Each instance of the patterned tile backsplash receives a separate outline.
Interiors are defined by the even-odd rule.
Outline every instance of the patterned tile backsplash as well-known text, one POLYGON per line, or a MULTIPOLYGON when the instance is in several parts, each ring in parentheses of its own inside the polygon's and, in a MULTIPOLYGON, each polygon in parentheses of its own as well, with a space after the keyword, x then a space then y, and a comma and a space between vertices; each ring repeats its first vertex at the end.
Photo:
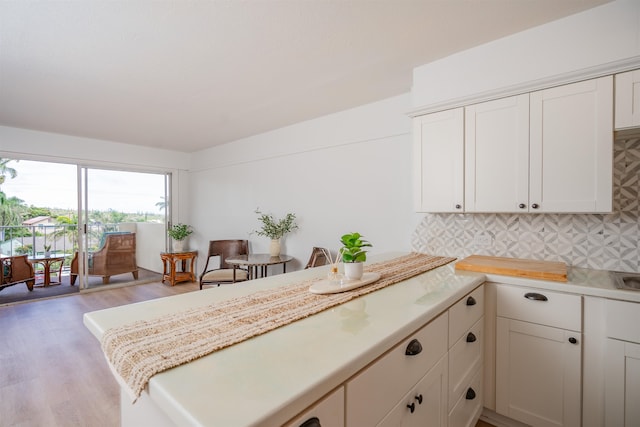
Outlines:
POLYGON ((614 147, 614 213, 608 214, 427 214, 413 233, 412 246, 414 251, 461 258, 476 254, 565 262, 569 265, 588 268, 633 272, 640 272, 640 139, 616 140, 614 147))

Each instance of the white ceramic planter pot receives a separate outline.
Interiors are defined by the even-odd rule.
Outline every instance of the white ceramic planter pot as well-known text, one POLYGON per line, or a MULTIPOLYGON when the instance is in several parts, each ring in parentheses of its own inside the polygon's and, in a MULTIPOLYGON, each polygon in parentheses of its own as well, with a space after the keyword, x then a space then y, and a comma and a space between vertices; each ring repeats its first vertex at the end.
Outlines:
POLYGON ((269 250, 270 256, 275 257, 279 256, 281 251, 281 246, 280 239, 272 239, 271 241, 269 250))
POLYGON ((344 273, 346 278, 350 280, 360 280, 363 275, 363 269, 364 263, 360 262, 353 263, 344 263, 344 273))
POLYGON ((185 252, 186 244, 186 239, 182 239, 184 240, 173 240, 173 242, 172 246, 173 252, 185 252))

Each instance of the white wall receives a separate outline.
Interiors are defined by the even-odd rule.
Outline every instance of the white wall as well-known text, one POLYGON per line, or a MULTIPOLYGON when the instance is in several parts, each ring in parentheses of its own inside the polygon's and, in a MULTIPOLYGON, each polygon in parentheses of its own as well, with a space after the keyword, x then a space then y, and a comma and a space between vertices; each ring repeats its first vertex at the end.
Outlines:
POLYGON ((409 93, 385 100, 298 124, 202 151, 193 155, 190 180, 192 195, 191 225, 196 229, 190 244, 200 250, 200 262, 202 266, 209 239, 248 238, 252 253, 268 252, 269 239, 249 233, 259 227, 255 208, 280 217, 291 211, 297 215, 300 230, 286 236, 282 252, 295 256, 296 262, 290 270, 303 268, 314 246, 326 247, 334 253, 338 248, 341 234, 357 230, 373 243, 372 254, 396 250, 410 250, 410 236, 420 218, 412 208, 411 128, 406 112, 410 106, 409 93))
POLYGON ((496 90, 506 90, 524 83, 533 89, 560 75, 566 75, 582 70, 587 70, 636 59, 640 54, 640 0, 619 0, 468 50, 416 68, 413 75, 412 104, 415 109, 464 101, 474 96, 481 97, 496 90))

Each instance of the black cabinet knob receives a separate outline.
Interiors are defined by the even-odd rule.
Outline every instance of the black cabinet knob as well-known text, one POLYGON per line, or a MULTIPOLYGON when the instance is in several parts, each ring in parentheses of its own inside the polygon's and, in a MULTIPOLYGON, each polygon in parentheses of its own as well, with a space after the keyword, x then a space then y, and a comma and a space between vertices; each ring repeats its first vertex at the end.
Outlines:
POLYGON ((422 350, 422 346, 420 342, 416 339, 413 339, 407 346, 405 353, 405 355, 411 356, 419 354, 422 350))
POLYGON ((477 339, 475 335, 471 332, 469 332, 466 338, 466 342, 468 343, 472 343, 476 341, 477 339))
POLYGON ((415 409, 415 403, 410 403, 412 404, 408 404, 407 407, 410 411, 410 413, 414 413, 415 409))
POLYGON ((470 387, 467 391, 465 398, 468 400, 472 400, 475 399, 476 395, 475 391, 471 388, 470 387))
POLYGON ((534 209, 538 209, 539 207, 539 205, 535 203, 534 203, 530 206, 534 209))
POLYGON ((570 337, 568 340, 569 342, 573 344, 577 344, 578 341, 577 340, 575 337, 570 337))
POLYGON ((299 426, 302 427, 321 427, 321 425, 319 419, 316 417, 314 417, 307 420, 299 426))
POLYGON ((422 404, 423 400, 423 398, 422 394, 418 394, 420 395, 415 396, 415 398, 418 402, 418 404, 422 404))
POLYGON ((461 209, 461 205, 460 204, 456 204, 455 207, 455 209, 461 209))
POLYGON ((470 296, 467 298, 466 305, 468 306, 472 306, 476 305, 477 302, 476 301, 472 296, 470 296))
POLYGON ((523 209, 527 206, 523 203, 521 203, 517 206, 521 209, 523 209))

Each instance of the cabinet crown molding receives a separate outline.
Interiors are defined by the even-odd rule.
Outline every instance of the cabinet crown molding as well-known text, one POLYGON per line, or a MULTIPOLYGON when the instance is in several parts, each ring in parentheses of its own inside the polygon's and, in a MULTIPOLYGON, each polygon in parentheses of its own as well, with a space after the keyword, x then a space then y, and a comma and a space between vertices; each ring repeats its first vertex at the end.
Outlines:
POLYGON ((607 63, 545 78, 525 82, 515 85, 507 86, 488 91, 475 93, 466 96, 448 100, 441 102, 422 106, 409 110, 406 114, 411 118, 440 111, 467 106, 473 104, 545 89, 591 79, 620 73, 640 68, 640 55, 625 59, 607 63))

